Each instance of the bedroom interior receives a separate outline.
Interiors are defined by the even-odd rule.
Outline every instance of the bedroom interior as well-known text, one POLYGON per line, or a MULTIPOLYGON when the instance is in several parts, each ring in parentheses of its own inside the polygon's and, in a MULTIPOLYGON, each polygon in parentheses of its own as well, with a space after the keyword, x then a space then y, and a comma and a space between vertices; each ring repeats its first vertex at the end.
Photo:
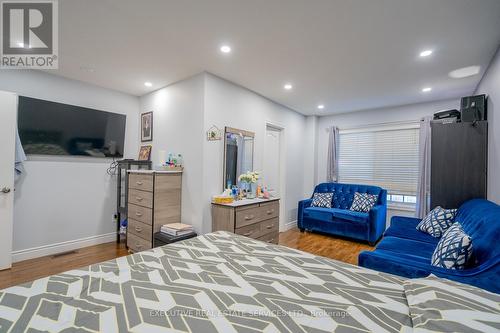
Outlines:
POLYGON ((493 0, 375 0, 169 1, 95 0, 1 1, 0 138, 0 332, 496 332, 500 331, 500 118, 500 1, 493 0))

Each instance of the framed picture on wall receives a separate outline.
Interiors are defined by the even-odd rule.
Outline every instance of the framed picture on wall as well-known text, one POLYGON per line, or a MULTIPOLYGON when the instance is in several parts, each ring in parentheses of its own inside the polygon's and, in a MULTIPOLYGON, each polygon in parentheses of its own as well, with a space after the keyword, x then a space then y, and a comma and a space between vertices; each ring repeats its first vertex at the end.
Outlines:
POLYGON ((141 146, 139 153, 138 160, 143 161, 148 161, 150 160, 152 147, 151 145, 144 145, 146 146, 141 146))
POLYGON ((152 141, 153 139, 153 112, 149 112, 145 113, 141 113, 141 142, 145 142, 152 141))

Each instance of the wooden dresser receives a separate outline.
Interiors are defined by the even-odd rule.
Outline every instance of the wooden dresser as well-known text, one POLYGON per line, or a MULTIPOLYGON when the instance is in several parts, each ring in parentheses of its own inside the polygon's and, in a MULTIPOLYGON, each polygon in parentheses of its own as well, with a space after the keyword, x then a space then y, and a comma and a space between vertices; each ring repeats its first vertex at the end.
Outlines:
POLYGON ((276 244, 278 243, 279 225, 279 198, 266 200, 264 199, 246 199, 229 204, 212 204, 212 231, 228 231, 248 237, 276 244))
POLYGON ((181 203, 182 171, 129 170, 128 195, 128 211, 127 246, 131 252, 137 252, 149 249, 153 247, 153 234, 159 231, 162 225, 170 223, 177 223, 181 222, 181 203))

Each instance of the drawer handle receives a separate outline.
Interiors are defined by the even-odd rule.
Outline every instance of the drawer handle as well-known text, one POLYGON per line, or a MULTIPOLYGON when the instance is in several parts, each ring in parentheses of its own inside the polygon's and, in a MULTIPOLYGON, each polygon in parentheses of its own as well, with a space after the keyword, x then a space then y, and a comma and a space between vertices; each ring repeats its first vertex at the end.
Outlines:
POLYGON ((142 230, 142 228, 137 226, 136 225, 135 229, 137 232, 141 232, 142 230))
POLYGON ((136 212, 136 216, 141 217, 143 214, 139 212, 136 212))
POLYGON ((269 215, 274 213, 274 209, 270 209, 272 210, 268 210, 266 213, 269 215))
POLYGON ((269 225, 265 227, 268 229, 271 229, 275 226, 273 225, 269 225))
POLYGON ((136 184, 140 186, 141 185, 143 185, 143 182, 139 181, 137 181, 136 184))
POLYGON ((144 199, 141 197, 136 197, 137 202, 138 201, 142 201, 144 199))
POLYGON ((243 236, 247 236, 247 237, 251 235, 252 233, 253 232, 248 232, 244 234, 243 235, 243 236))
POLYGON ((271 243, 274 242, 274 238, 269 240, 268 239, 267 243, 271 243))
POLYGON ((245 216, 245 220, 250 220, 254 219, 255 216, 253 215, 249 215, 251 216, 245 216))
POLYGON ((144 247, 138 243, 136 243, 136 248, 140 249, 140 248, 144 247))

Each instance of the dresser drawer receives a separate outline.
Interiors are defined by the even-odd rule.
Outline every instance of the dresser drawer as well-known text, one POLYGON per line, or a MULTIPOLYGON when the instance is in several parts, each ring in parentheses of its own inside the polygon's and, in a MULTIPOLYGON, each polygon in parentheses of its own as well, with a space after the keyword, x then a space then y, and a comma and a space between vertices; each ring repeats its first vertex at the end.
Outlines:
POLYGON ((279 216, 279 202, 277 201, 272 201, 274 202, 264 203, 260 204, 260 215, 262 220, 267 219, 275 218, 279 216))
POLYGON ((141 206, 151 208, 153 207, 153 193, 151 192, 144 191, 133 189, 129 189, 129 193, 128 198, 129 203, 135 204, 141 206))
POLYGON ((277 217, 272 219, 260 222, 260 235, 265 235, 271 233, 277 234, 279 229, 279 220, 277 217))
POLYGON ((244 208, 239 208, 236 210, 235 217, 235 228, 239 228, 252 224, 259 222, 261 219, 260 208, 258 204, 254 204, 256 205, 245 206, 244 208))
POLYGON ((253 224, 239 228, 235 229, 236 234, 252 238, 257 238, 261 236, 261 228, 259 223, 255 223, 257 224, 253 224))
POLYGON ((133 234, 142 238, 149 242, 153 241, 152 240, 152 226, 135 220, 130 218, 128 220, 128 230, 129 234, 133 234))
POLYGON ((277 235, 280 235, 276 232, 277 233, 270 233, 262 236, 257 239, 263 241, 265 242, 274 244, 278 244, 279 236, 277 235))
POLYGON ((134 252, 138 252, 151 249, 151 242, 148 241, 129 232, 127 235, 127 244, 128 248, 134 252))
POLYGON ((141 174, 130 173, 129 176, 129 188, 153 192, 153 175, 141 174))
POLYGON ((128 217, 133 219, 147 224, 152 225, 152 210, 153 209, 144 207, 129 203, 128 208, 128 217))

